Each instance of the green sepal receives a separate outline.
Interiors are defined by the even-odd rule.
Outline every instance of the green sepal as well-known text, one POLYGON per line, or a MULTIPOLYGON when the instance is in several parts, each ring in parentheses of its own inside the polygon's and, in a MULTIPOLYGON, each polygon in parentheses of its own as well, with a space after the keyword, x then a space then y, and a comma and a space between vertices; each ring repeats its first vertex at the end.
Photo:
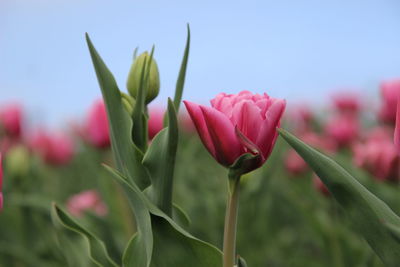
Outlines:
POLYGON ((260 166, 261 158, 260 154, 254 155, 250 153, 246 153, 237 158, 236 161, 230 166, 229 167, 229 171, 228 176, 231 180, 235 180, 236 179, 244 174, 245 174, 252 171, 260 166))

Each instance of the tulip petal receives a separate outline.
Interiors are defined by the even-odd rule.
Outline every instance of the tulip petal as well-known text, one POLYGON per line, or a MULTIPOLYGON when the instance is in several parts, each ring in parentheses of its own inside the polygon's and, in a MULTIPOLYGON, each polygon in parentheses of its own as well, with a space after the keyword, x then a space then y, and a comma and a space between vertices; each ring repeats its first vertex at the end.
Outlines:
POLYGON ((258 134, 263 121, 260 111, 259 107, 249 100, 245 100, 235 106, 233 110, 232 118, 231 120, 235 126, 237 126, 240 131, 249 139, 254 143, 257 141, 258 134))
POLYGON ((187 101, 183 101, 188 111, 191 118, 194 123, 201 140, 207 149, 211 154, 214 157, 216 157, 216 154, 214 146, 209 133, 208 128, 205 121, 203 116, 203 112, 201 111, 200 106, 194 103, 187 101))
POLYGON ((260 128, 259 134, 257 138, 257 142, 256 143, 263 153, 266 159, 271 152, 277 137, 277 132, 275 128, 279 126, 280 120, 285 109, 286 104, 286 100, 276 100, 266 112, 266 118, 260 128))
POLYGON ((215 148, 217 161, 223 165, 228 166, 232 165, 235 161, 244 151, 239 141, 236 136, 235 132, 234 127, 228 117, 224 114, 217 110, 209 107, 200 106, 201 111, 202 110, 204 117, 210 136, 215 148))

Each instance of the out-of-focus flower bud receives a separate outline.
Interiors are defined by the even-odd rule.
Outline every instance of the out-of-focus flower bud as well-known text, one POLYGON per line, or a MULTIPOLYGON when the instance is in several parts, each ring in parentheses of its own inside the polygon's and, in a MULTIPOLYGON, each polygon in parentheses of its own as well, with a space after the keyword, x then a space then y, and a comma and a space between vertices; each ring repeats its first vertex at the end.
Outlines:
POLYGON ((155 61, 153 57, 150 63, 150 56, 148 52, 144 52, 135 59, 131 67, 128 77, 127 84, 127 88, 131 96, 136 99, 139 89, 141 78, 142 70, 145 63, 146 65, 144 71, 144 75, 143 80, 145 88, 144 89, 146 96, 146 103, 150 103, 159 93, 160 86, 160 82, 159 73, 156 61, 155 61), (145 77, 149 64, 150 66, 149 78, 146 86, 145 77))
POLYGON ((106 109, 103 100, 99 99, 100 100, 95 101, 91 107, 89 111, 87 119, 85 125, 85 136, 89 143, 97 147, 102 148, 109 147, 110 145, 109 127, 107 117, 106 109))
POLYGON ((2 160, 2 155, 0 152, 0 210, 4 209, 3 208, 3 195, 2 191, 3 177, 2 160))
POLYGON ((18 145, 13 147, 13 148, 9 150, 6 159, 6 167, 8 171, 8 173, 12 176, 24 176, 28 173, 29 169, 30 161, 30 157, 28 149, 23 145, 18 145))
POLYGON ((100 216, 104 216, 108 213, 107 207, 96 190, 87 190, 73 196, 69 198, 66 204, 68 211, 73 215, 79 217, 83 215, 85 211, 91 211, 100 216))
POLYGON ((153 139, 155 135, 163 129, 163 125, 164 111, 160 109, 151 109, 149 113, 148 127, 149 139, 153 139))
POLYGON ((342 92, 335 94, 332 98, 333 104, 336 110, 342 113, 344 113, 357 114, 360 110, 361 109, 360 96, 358 95, 354 92, 342 92))
POLYGON ((359 143, 355 144, 352 148, 354 157, 353 159, 355 165, 363 168, 370 172, 376 178, 379 180, 396 180, 399 160, 396 148, 393 144, 391 138, 389 134, 385 138, 383 134, 376 136, 374 134, 369 137, 364 143, 359 143))
POLYGON ((307 163, 302 159, 294 149, 290 149, 287 154, 285 159, 284 162, 285 167, 289 173, 296 175, 304 173, 306 170, 307 172, 308 167, 307 163))
POLYGON ((18 104, 10 104, 0 109, 0 126, 8 136, 13 137, 19 138, 21 136, 22 114, 22 109, 20 105, 18 104))
POLYGON ((395 128, 394 135, 394 143, 398 154, 400 155, 400 94, 397 100, 396 118, 395 128))
POLYGON ((30 140, 29 145, 33 152, 37 154, 47 163, 51 165, 61 165, 68 164, 72 158, 74 153, 74 146, 73 142, 67 135, 61 134, 50 134, 40 131, 32 136, 30 140))
POLYGON ((352 115, 346 114, 341 114, 329 120, 325 128, 326 134, 336 142, 338 146, 345 146, 350 144, 358 137, 360 129, 359 124, 357 117, 352 115))
POLYGON ((378 115, 381 120, 385 122, 392 123, 394 123, 396 118, 397 100, 400 94, 400 79, 395 79, 397 80, 393 80, 382 82, 380 88, 382 99, 382 104, 378 115))
MULTIPOLYGON (((322 150, 326 153, 330 154, 334 152, 337 148, 335 143, 331 140, 312 131, 308 131, 303 133, 299 136, 302 141, 309 145, 322 150)), ((308 170, 308 166, 306 162, 302 159, 294 149, 290 149, 287 154, 284 163, 286 168, 288 172, 294 175, 298 175, 303 173, 308 170)))

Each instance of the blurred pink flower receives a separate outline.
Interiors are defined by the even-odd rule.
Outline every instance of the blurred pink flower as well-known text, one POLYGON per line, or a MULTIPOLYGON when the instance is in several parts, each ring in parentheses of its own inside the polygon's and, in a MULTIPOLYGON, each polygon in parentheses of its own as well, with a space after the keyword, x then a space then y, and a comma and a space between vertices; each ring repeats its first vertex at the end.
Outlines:
POLYGON ((397 100, 400 94, 400 79, 395 79, 397 80, 393 80, 382 82, 381 84, 380 91, 381 89, 382 102, 380 110, 378 115, 381 120, 385 122, 392 123, 394 123, 396 119, 397 100))
POLYGON ((383 132, 376 131, 376 133, 370 136, 365 142, 361 142, 354 145, 352 149, 354 157, 354 164, 367 170, 379 180, 397 180, 397 170, 399 162, 398 154, 396 148, 393 144, 390 135, 385 136, 383 132))
POLYGON ((157 109, 150 109, 149 114, 148 127, 149 139, 153 139, 157 133, 161 131, 163 129, 163 125, 164 111, 161 109, 155 108, 157 109))
POLYGON ((211 100, 211 107, 202 106, 188 101, 184 101, 187 109, 196 127, 198 133, 203 143, 212 156, 222 165, 227 166, 231 166, 237 158, 246 153, 258 154, 260 157, 259 163, 255 164, 254 169, 260 167, 268 157, 272 151, 278 135, 276 129, 280 124, 280 120, 284 111, 286 103, 285 100, 276 99, 268 96, 265 92, 263 95, 253 94, 248 91, 243 91, 238 94, 229 94, 221 93, 211 100))
POLYGON ((356 114, 360 111, 361 108, 360 97, 359 95, 353 92, 339 92, 341 93, 336 93, 332 98, 335 109, 341 113, 345 113, 356 114))
POLYGON ((291 123, 296 131, 297 132, 305 132, 310 131, 312 127, 311 125, 314 119, 314 115, 313 112, 308 105, 303 104, 295 107, 291 109, 288 116, 291 123))
MULTIPOLYGON (((328 138, 319 135, 314 132, 309 131, 309 132, 302 133, 299 137, 302 141, 309 145, 313 146, 315 148, 319 149, 324 150, 324 153, 332 153, 336 150, 336 146, 334 142, 328 138)), ((289 150, 284 161, 284 164, 287 171, 295 175, 301 174, 308 170, 308 166, 306 162, 302 159, 294 149, 289 149, 289 150)))
POLYGON ((2 159, 2 155, 0 152, 0 210, 4 209, 3 208, 3 194, 2 190, 3 180, 3 176, 2 159))
POLYGON ((307 163, 302 159, 294 149, 290 149, 286 155, 284 162, 285 167, 289 173, 296 175, 303 173, 306 171, 307 171, 308 167, 307 163))
POLYGON ((0 111, 0 127, 4 128, 5 133, 11 137, 19 138, 21 136, 22 120, 22 107, 18 104, 10 104, 8 105, 3 107, 0 111))
POLYGON ((189 115, 186 113, 181 113, 179 116, 179 122, 182 129, 185 133, 191 134, 195 132, 196 130, 195 126, 189 115))
POLYGON ((0 153, 3 153, 1 154, 6 155, 9 150, 21 142, 20 140, 12 137, 6 136, 5 136, 0 139, 0 153))
POLYGON ((63 165, 69 163, 73 156, 74 152, 74 145, 72 141, 68 136, 61 133, 57 134, 50 134, 43 131, 39 131, 29 139, 29 144, 30 148, 37 154, 47 163, 53 165, 63 165))
POLYGON ((95 101, 89 110, 88 114, 84 128, 85 137, 89 143, 97 147, 102 148, 109 147, 110 145, 109 127, 105 105, 102 99, 98 99, 100 100, 95 101))
POLYGON ((399 156, 400 154, 400 94, 397 100, 396 118, 395 128, 394 135, 394 144, 398 153, 399 156))
POLYGON ((100 216, 104 216, 108 213, 107 207, 96 190, 88 190, 79 193, 79 194, 74 195, 68 199, 67 204, 66 202, 67 209, 71 214, 75 216, 80 217, 87 211, 91 211, 95 213, 100 216))
POLYGON ((325 127, 325 131, 328 137, 332 138, 336 142, 338 146, 345 146, 351 144, 359 135, 360 129, 359 122, 356 116, 351 115, 347 114, 339 114, 329 120, 325 127))

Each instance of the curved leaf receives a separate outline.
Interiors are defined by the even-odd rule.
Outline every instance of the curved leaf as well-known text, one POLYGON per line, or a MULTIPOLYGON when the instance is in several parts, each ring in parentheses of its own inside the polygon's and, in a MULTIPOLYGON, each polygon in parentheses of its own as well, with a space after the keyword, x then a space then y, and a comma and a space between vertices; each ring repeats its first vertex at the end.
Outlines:
POLYGON ((133 143, 131 137, 132 122, 129 115, 125 110, 122 103, 120 91, 112 74, 107 67, 93 45, 87 33, 86 38, 89 50, 106 107, 109 124, 112 149, 118 168, 122 172, 133 181, 142 189, 148 186, 150 182, 146 171, 141 162, 143 155, 137 147, 133 143))
POLYGON ((184 54, 181 65, 178 77, 176 84, 176 87, 174 99, 174 105, 177 112, 179 111, 180 104, 182 97, 187 67, 189 54, 190 46, 190 28, 188 23, 187 28, 187 37, 185 49, 184 54))
POLYGON ((89 248, 88 254, 90 258, 97 266, 112 267, 116 267, 118 266, 109 256, 104 242, 82 226, 72 218, 64 211, 60 208, 53 202, 52 209, 52 217, 55 219, 65 227, 79 234, 85 238, 88 244, 89 248))
POLYGON ((398 266, 400 259, 400 242, 393 233, 393 227, 400 227, 400 218, 382 201, 369 191, 336 162, 320 152, 307 145, 285 130, 280 129, 279 133, 300 155, 316 173, 332 194, 349 216, 355 230, 363 236, 375 252, 387 266, 398 266))
MULTIPOLYGON (((214 246, 196 238, 188 233, 157 207, 149 200, 138 187, 133 184, 128 183, 124 177, 119 173, 111 168, 106 166, 106 168, 121 185, 131 191, 128 195, 130 201, 132 205, 139 205, 135 202, 141 201, 141 205, 145 205, 151 214, 151 223, 154 236, 154 244, 151 262, 151 266, 158 267, 168 267, 172 266, 217 267, 222 266, 222 253, 214 246)), ((123 261, 125 266, 140 266, 127 261, 134 258, 129 254, 135 251, 129 247, 125 252, 123 261)), ((136 240, 136 237, 131 240, 136 240)))
POLYGON ((178 124, 175 110, 172 101, 168 98, 168 127, 164 128, 153 140, 143 159, 143 164, 147 169, 149 171, 152 183, 149 192, 153 202, 163 211, 168 215, 171 216, 172 212, 172 200, 173 180, 178 141, 178 124))

